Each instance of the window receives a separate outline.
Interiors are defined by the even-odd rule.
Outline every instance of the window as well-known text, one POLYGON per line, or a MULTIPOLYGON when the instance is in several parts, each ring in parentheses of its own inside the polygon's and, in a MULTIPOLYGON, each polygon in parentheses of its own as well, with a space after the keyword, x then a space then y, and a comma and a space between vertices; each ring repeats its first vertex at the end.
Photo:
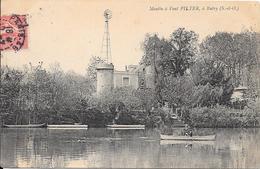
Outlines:
POLYGON ((129 86, 130 85, 130 81, 129 77, 123 77, 123 86, 129 86))

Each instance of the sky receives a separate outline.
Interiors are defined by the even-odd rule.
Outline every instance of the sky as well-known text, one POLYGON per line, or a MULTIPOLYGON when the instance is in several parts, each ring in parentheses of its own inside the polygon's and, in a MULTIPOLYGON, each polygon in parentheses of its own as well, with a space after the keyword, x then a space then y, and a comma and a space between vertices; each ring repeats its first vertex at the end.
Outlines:
POLYGON ((188 30, 192 30, 199 34, 200 41, 208 35, 213 35, 216 31, 239 32, 249 28, 260 33, 260 2, 234 2, 228 1, 224 2, 216 1, 212 2, 206 1, 183 1, 161 0, 14 0, 1 0, 1 15, 20 14, 26 14, 28 24, 28 41, 29 45, 27 49, 22 49, 17 52, 10 50, 2 52, 2 65, 7 65, 11 67, 20 68, 25 64, 30 62, 35 66, 40 60, 47 69, 50 64, 59 63, 62 69, 66 71, 72 71, 84 75, 91 56, 100 56, 105 24, 103 14, 104 10, 109 9, 112 11, 112 17, 109 23, 112 59, 114 65, 117 70, 123 70, 125 65, 134 64, 138 64, 143 54, 141 46, 147 33, 157 33, 161 37, 168 38, 173 31, 180 27, 184 27, 188 30), (199 7, 201 11, 184 10, 184 7, 199 7), (214 10, 222 7, 239 10, 224 10, 226 11, 214 10), (169 10, 174 9, 178 8, 178 10, 169 10))

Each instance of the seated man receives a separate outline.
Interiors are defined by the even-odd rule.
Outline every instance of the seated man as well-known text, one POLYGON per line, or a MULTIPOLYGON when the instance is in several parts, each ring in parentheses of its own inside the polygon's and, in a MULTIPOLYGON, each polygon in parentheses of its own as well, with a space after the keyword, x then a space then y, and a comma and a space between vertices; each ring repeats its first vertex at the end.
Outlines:
POLYGON ((192 137, 193 133, 192 134, 192 129, 190 128, 191 127, 186 124, 185 127, 184 131, 185 135, 185 136, 189 136, 192 137))

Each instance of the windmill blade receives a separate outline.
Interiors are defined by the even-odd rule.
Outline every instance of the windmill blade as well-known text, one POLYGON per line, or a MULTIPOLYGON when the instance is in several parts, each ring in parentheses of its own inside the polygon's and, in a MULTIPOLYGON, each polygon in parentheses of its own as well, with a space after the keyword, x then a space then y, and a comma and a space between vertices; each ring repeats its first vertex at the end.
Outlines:
POLYGON ((111 19, 112 17, 112 11, 108 9, 107 8, 104 12, 104 17, 107 19, 111 19))

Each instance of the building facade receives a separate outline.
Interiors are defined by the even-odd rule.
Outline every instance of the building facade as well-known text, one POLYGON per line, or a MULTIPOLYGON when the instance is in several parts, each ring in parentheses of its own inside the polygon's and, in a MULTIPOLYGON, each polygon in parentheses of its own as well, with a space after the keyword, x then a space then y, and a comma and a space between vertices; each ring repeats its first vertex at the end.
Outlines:
POLYGON ((114 88, 125 87, 132 87, 133 89, 146 88, 154 88, 154 75, 151 66, 137 65, 130 65, 126 66, 124 71, 123 71, 114 70, 114 68, 113 64, 110 64, 104 63, 97 66, 97 93, 101 93, 107 90, 110 90, 114 88))
POLYGON ((114 71, 114 88, 121 87, 131 86, 132 88, 137 89, 139 86, 139 79, 138 74, 139 76, 138 66, 136 65, 129 65, 128 67, 127 65, 124 71, 114 71))

